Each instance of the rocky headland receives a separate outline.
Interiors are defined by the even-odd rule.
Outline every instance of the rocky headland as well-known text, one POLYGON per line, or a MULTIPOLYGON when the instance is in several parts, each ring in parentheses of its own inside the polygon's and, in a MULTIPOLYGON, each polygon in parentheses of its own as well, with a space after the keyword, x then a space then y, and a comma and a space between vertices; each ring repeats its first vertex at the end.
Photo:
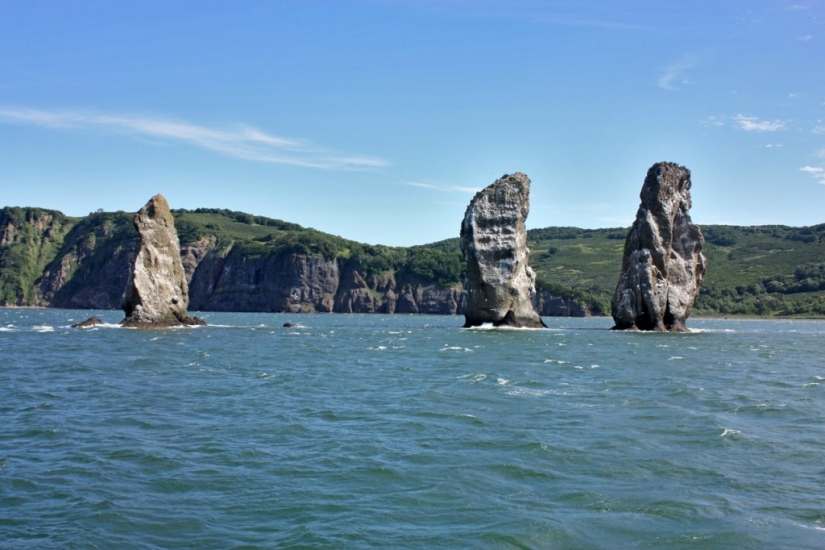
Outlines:
POLYGON ((611 307, 616 329, 683 332, 687 331, 685 324, 700 290, 706 271, 706 260, 702 252, 705 241, 699 226, 692 222, 689 213, 691 206, 690 190, 691 186, 690 171, 686 168, 672 163, 662 162, 654 165, 649 169, 640 194, 641 202, 635 220, 626 239, 620 277, 611 302, 611 307))
POLYGON ((535 274, 528 264, 529 254, 525 221, 529 213, 530 180, 525 174, 516 173, 511 175, 506 175, 475 195, 467 209, 461 226, 460 245, 467 267, 464 303, 465 327, 479 326, 488 322, 496 326, 530 327, 535 328, 545 326, 535 309, 534 303, 536 299, 535 274))
POLYGON ((158 193, 135 215, 134 224, 140 238, 140 245, 123 295, 122 307, 127 317, 120 324, 125 327, 146 328, 160 328, 191 325, 205 325, 204 321, 197 317, 191 317, 187 310, 189 304, 188 285, 182 263, 179 241, 171 211, 165 198, 158 193))

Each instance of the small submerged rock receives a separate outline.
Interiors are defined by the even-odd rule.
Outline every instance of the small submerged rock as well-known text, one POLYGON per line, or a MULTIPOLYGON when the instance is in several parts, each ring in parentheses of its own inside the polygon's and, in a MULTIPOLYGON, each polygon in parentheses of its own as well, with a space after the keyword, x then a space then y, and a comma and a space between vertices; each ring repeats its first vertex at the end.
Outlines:
POLYGON ((288 322, 283 324, 283 328, 293 328, 294 326, 294 325, 288 322))
POLYGON ((189 301, 188 286, 180 255, 180 246, 171 211, 165 198, 158 193, 135 215, 134 224, 140 236, 140 247, 123 296, 122 306, 127 317, 120 324, 125 327, 142 328, 164 328, 207 324, 202 319, 190 316, 187 310, 189 301))
POLYGON ((76 324, 71 325, 71 328, 84 328, 91 327, 104 324, 98 317, 92 317, 76 324))

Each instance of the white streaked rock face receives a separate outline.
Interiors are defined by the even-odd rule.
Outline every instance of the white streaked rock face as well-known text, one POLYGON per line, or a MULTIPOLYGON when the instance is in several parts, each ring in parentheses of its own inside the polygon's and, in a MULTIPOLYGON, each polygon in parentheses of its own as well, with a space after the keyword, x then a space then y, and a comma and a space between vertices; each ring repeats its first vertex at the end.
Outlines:
POLYGON ((465 327, 478 326, 484 323, 491 323, 496 326, 537 327, 544 326, 533 305, 536 292, 535 285, 535 273, 528 265, 529 253, 525 223, 529 210, 530 179, 524 174, 517 173, 506 175, 478 193, 467 208, 461 228, 461 249, 467 262, 467 273, 464 300, 465 327))
POLYGON ((161 195, 156 195, 136 214, 134 224, 140 236, 140 247, 124 293, 122 306, 127 316, 121 325, 142 328, 205 324, 200 318, 191 318, 187 311, 189 301, 186 277, 181 259, 179 241, 167 200, 161 195))
POLYGON ((691 221, 690 172, 687 168, 671 163, 656 163, 649 169, 640 195, 641 203, 636 218, 626 241, 620 278, 612 300, 612 315, 618 329, 684 332, 686 320, 698 295, 706 270, 706 259, 701 251, 705 242, 700 228, 691 221))

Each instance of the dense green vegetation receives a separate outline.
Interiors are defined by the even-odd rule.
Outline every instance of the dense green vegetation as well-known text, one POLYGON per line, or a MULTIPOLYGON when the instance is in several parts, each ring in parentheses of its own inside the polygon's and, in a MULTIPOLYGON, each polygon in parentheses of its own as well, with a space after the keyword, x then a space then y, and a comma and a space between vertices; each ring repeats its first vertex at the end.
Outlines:
MULTIPOLYGON (((748 227, 711 225, 703 226, 709 270, 694 311, 695 315, 825 316, 825 224, 809 227, 767 226, 748 227)), ((315 255, 338 259, 344 267, 354 267, 367 277, 393 271, 397 283, 453 285, 462 279, 464 267, 457 238, 406 248, 359 243, 281 220, 221 209, 173 210, 182 246, 206 239, 214 240, 219 248, 253 259, 292 253, 315 255)), ((58 212, 34 208, 5 208, 0 211, 0 303, 28 305, 35 303, 34 283, 59 250, 92 250, 104 256, 135 236, 130 212, 94 213, 81 219, 70 218, 58 212)), ((538 288, 588 304, 594 313, 610 314, 610 300, 618 277, 627 227, 589 230, 570 227, 551 227, 528 231, 528 245, 531 250, 531 265, 538 275, 538 288)))
POLYGON ((47 263, 52 259, 61 245, 64 235, 72 227, 74 220, 59 212, 37 208, 6 207, 0 210, 0 305, 35 305, 34 281, 39 277, 47 263))

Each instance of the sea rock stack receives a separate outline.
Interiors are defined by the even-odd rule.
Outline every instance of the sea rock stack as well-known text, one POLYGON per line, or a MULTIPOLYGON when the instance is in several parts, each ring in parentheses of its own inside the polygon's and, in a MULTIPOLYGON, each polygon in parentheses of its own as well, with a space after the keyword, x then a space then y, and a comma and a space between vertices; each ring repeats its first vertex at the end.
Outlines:
POLYGON ((140 247, 123 296, 122 304, 126 317, 121 325, 126 327, 149 328, 160 328, 190 325, 205 325, 204 320, 188 315, 188 287, 181 259, 179 242, 172 215, 166 199, 158 193, 135 215, 134 224, 140 236, 140 247))
POLYGON ((464 302, 465 328, 491 323, 495 326, 531 327, 536 328, 545 326, 533 306, 535 294, 535 273, 528 265, 529 253, 525 223, 529 210, 530 180, 524 173, 516 173, 511 175, 506 175, 475 195, 466 211, 461 229, 460 244, 467 266, 464 302))
POLYGON ((654 165, 649 169, 640 194, 641 204, 626 240, 620 277, 611 303, 615 329, 632 330, 686 332, 685 322, 699 293, 706 270, 706 259, 701 251, 705 242, 700 228, 691 221, 690 170, 673 163, 662 162, 654 165))

